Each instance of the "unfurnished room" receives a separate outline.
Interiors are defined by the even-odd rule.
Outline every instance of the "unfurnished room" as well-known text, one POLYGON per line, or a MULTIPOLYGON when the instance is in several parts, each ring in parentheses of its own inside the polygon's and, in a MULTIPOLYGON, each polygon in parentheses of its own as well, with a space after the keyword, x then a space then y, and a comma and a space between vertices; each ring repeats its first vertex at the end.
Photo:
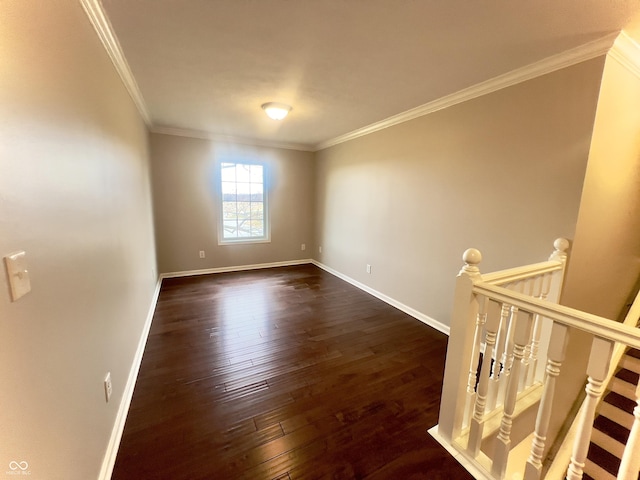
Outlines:
POLYGON ((640 478, 640 4, 637 0, 490 1, 364 0, 0 0, 0 283, 0 477, 45 480, 347 479, 626 480, 640 478))

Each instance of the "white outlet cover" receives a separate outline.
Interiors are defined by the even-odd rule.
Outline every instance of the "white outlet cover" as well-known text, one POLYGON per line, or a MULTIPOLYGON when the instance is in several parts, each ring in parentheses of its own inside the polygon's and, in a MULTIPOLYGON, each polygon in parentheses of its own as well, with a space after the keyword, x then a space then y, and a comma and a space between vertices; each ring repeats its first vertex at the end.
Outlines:
POLYGON ((30 279, 26 261, 26 252, 20 251, 4 257, 11 289, 12 301, 15 301, 31 291, 30 279))

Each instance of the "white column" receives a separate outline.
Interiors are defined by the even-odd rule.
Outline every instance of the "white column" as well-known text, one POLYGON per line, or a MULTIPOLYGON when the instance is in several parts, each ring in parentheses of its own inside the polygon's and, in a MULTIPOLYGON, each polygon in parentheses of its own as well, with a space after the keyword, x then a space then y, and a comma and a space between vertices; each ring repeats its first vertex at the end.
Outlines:
POLYGON ((488 300, 486 320, 485 352, 478 385, 473 413, 470 423, 469 442, 466 450, 475 458, 479 453, 481 444, 484 425, 484 419, 486 408, 486 402, 489 380, 489 375, 491 368, 491 359, 496 341, 497 332, 500 316, 501 305, 494 301, 488 300))
MULTIPOLYGON (((467 382, 467 397, 463 421, 463 425, 468 425, 469 420, 476 398, 476 388, 482 332, 486 321, 486 314, 485 310, 486 298, 484 297, 478 300, 479 307, 479 311, 476 317, 472 354, 469 366, 469 370, 467 382)), ((486 351, 484 359, 486 360, 486 351)))
MULTIPOLYGON (((532 366, 530 367, 528 383, 530 385, 535 382, 543 380, 545 363, 547 356, 548 343, 549 339, 548 335, 550 334, 548 324, 545 326, 545 318, 536 314, 536 327, 534 327, 534 334, 532 342, 532 366), (543 338, 543 330, 545 334, 543 338), (544 343, 541 344, 541 339, 544 343)), ((541 282, 541 288, 539 296, 540 300, 546 300, 550 290, 553 273, 544 273, 541 282)))
MULTIPOLYGON (((510 308, 510 314, 506 336, 504 353, 502 359, 502 371, 499 378, 498 399, 505 399, 507 387, 511 374, 511 370, 514 360, 514 345, 515 323, 518 313, 518 307, 512 306, 510 308)), ((517 284, 515 291, 521 292, 521 288, 517 284)))
POLYGON ((589 446, 597 404, 603 392, 603 383, 608 371, 614 342, 594 336, 587 370, 588 380, 585 388, 586 396, 579 414, 579 420, 570 463, 566 476, 566 480, 581 480, 589 446))
MULTIPOLYGON (((523 369, 524 371, 521 380, 519 390, 523 390, 532 384, 535 371, 537 364, 538 346, 540 339, 542 319, 538 314, 534 315, 533 328, 533 332, 531 341, 527 346, 525 350, 523 362, 523 369)), ((538 275, 533 280, 529 294, 533 297, 540 298, 541 292, 542 291, 543 275, 538 275)))
POLYGON ((531 451, 525 469, 524 480, 539 480, 542 468, 543 452, 546 444, 548 428, 553 406, 553 402, 557 378, 560 372, 560 368, 565 357, 568 334, 568 327, 564 325, 554 322, 550 340, 543 393, 540 403, 536 420, 534 437, 532 442, 531 451))
POLYGON ((636 400, 637 404, 633 411, 634 421, 621 461, 618 473, 618 480, 637 480, 640 469, 640 381, 636 388, 636 400))
POLYGON ((502 399, 498 399, 498 395, 500 388, 500 379, 504 373, 504 361, 509 323, 510 305, 506 304, 502 304, 498 337, 494 356, 495 360, 491 376, 488 398, 487 403, 489 410, 493 410, 497 406, 502 404, 502 399))
POLYGON ((510 437, 517 396, 517 391, 524 350, 530 339, 532 323, 532 313, 520 309, 516 317, 511 320, 515 323, 513 361, 511 369, 505 398, 503 415, 498 435, 495 442, 493 463, 492 466, 492 475, 499 479, 503 478, 506 470, 509 454, 511 447, 511 441, 510 437))

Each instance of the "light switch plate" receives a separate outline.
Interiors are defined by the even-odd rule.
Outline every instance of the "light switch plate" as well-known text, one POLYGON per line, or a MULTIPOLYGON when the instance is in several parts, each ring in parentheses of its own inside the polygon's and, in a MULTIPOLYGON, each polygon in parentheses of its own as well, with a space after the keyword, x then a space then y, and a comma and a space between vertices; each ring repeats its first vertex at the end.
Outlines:
POLYGON ((26 262, 26 254, 23 250, 4 257, 11 289, 12 301, 15 301, 31 291, 30 280, 26 262))

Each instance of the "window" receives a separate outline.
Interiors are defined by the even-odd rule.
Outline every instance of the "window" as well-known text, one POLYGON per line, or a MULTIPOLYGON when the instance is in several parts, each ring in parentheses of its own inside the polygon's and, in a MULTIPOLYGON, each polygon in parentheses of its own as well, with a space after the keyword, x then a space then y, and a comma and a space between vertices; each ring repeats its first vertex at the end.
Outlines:
POLYGON ((263 165, 257 164, 222 162, 220 166, 221 192, 221 226, 220 243, 253 242, 265 242, 269 241, 267 218, 265 183, 265 169, 263 165))

